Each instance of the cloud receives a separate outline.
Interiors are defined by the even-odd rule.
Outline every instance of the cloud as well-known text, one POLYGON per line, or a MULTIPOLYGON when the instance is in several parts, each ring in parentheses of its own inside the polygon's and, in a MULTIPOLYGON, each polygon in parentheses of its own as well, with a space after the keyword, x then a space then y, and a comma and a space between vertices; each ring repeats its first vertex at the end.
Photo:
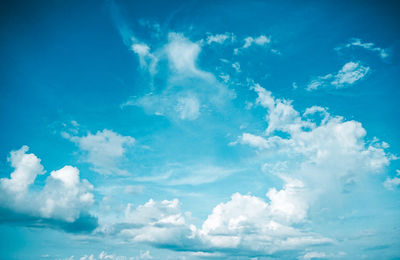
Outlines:
POLYGON ((242 48, 248 48, 255 44, 256 45, 263 46, 267 45, 271 42, 271 38, 264 35, 261 35, 255 38, 251 37, 249 37, 245 38, 244 40, 245 42, 242 48))
POLYGON ((131 106, 140 106, 148 113, 161 116, 165 116, 175 120, 195 120, 201 116, 203 107, 208 107, 208 109, 214 109, 219 107, 227 101, 233 99, 235 96, 234 92, 216 80, 213 74, 203 70, 198 67, 197 62, 198 57, 201 51, 201 44, 193 42, 180 33, 169 33, 168 42, 164 44, 155 52, 157 54, 155 59, 161 61, 166 60, 167 64, 160 62, 167 67, 158 66, 164 74, 167 70, 167 75, 156 75, 166 78, 165 85, 162 85, 156 90, 139 97, 133 97, 123 104, 122 107, 131 106))
MULTIPOLYGON (((258 46, 265 47, 270 46, 271 42, 271 37, 268 37, 264 35, 260 35, 260 36, 253 38, 255 37, 248 37, 244 38, 244 42, 243 46, 239 47, 234 49, 234 54, 236 55, 240 54, 242 50, 250 48, 252 46, 258 46)), ((270 48, 269 49, 270 51, 275 54, 281 54, 278 50, 270 48)))
MULTIPOLYGON (((94 254, 86 254, 80 257, 79 260, 105 260, 107 259, 112 260, 130 260, 149 259, 153 259, 153 257, 151 255, 149 250, 145 251, 140 251, 140 252, 139 256, 134 256, 136 257, 131 256, 131 257, 121 255, 111 254, 110 254, 103 250, 103 251, 100 252, 97 258, 96 258, 94 254)), ((72 259, 74 259, 74 256, 71 256, 72 259)))
POLYGON ((359 62, 348 62, 339 70, 337 74, 333 75, 332 74, 328 74, 324 76, 319 76, 312 80, 305 89, 309 91, 316 90, 319 88, 329 86, 335 87, 337 89, 352 85, 353 84, 360 80, 367 75, 370 69, 369 67, 361 65, 359 62))
POLYGON ((232 68, 234 68, 236 72, 239 72, 237 73, 241 72, 240 63, 238 62, 236 62, 232 64, 232 68))
MULTIPOLYGON (((265 160, 263 170, 282 178, 292 178, 300 181, 305 185, 302 189, 302 196, 307 199, 308 206, 323 205, 332 212, 343 210, 335 203, 330 203, 335 199, 340 199, 343 194, 353 194, 354 198, 363 194, 354 195, 361 190, 357 188, 366 184, 373 173, 382 173, 385 168, 394 157, 385 151, 387 144, 376 139, 366 142, 366 131, 359 122, 352 120, 346 121, 342 117, 330 115, 325 108, 314 106, 306 109, 302 115, 294 109, 290 101, 273 97, 272 93, 257 85, 252 88, 259 94, 255 103, 267 109, 266 121, 268 125, 263 135, 259 136, 249 133, 243 133, 238 139, 238 143, 245 144, 257 148, 259 160, 265 160)), ((392 183, 390 179, 386 182, 386 187, 391 187, 392 183)))
POLYGON ((313 259, 318 259, 325 258, 328 256, 323 252, 307 252, 305 255, 299 258, 300 259, 308 260, 313 259))
POLYGON ((128 136, 123 136, 110 130, 105 129, 102 131, 98 131, 94 134, 89 133, 85 136, 74 136, 65 132, 61 133, 63 137, 75 143, 85 153, 84 160, 93 165, 92 170, 101 174, 112 174, 125 175, 129 172, 118 168, 118 163, 123 157, 126 152, 127 147, 132 146, 135 142, 135 138, 128 136))
POLYGON ((231 249, 269 255, 279 251, 298 249, 308 245, 327 243, 331 242, 329 239, 294 228, 289 225, 305 221, 307 209, 307 205, 305 201, 302 197, 301 189, 303 184, 297 180, 288 180, 284 188, 279 191, 273 188, 266 194, 270 200, 270 204, 258 197, 247 195, 242 195, 238 193, 233 194, 231 200, 226 203, 222 203, 216 206, 211 214, 203 224, 200 231, 201 238, 212 247, 217 248, 231 249))
POLYGON ((259 84, 255 84, 252 88, 258 95, 256 100, 256 104, 259 104, 264 107, 268 108, 269 113, 268 113, 266 118, 268 122, 268 126, 266 130, 267 134, 271 133, 276 130, 287 132, 295 131, 302 128, 311 126, 311 123, 301 120, 298 111, 295 110, 291 104, 292 102, 287 100, 281 99, 274 99, 271 92, 264 89, 259 84))
POLYGON ((304 155, 307 161, 319 164, 328 164, 334 168, 338 167, 331 163, 334 159, 343 163, 345 167, 351 167, 351 171, 360 171, 360 169, 374 171, 380 171, 389 163, 391 156, 385 153, 384 148, 387 147, 384 143, 375 143, 365 144, 364 139, 366 132, 361 123, 354 121, 344 121, 342 117, 332 116, 322 107, 314 106, 306 110, 302 117, 299 112, 294 109, 290 101, 274 98, 271 93, 260 86, 256 84, 253 88, 258 95, 256 103, 266 108, 268 112, 266 118, 268 126, 265 132, 267 137, 263 140, 251 135, 252 140, 258 140, 257 144, 262 143, 265 148, 269 148, 265 144, 270 143, 274 144, 283 152, 291 154, 299 154, 304 155), (285 133, 289 136, 285 138, 273 134, 277 130, 285 133), (319 113, 322 117, 318 124, 316 120, 319 113), (316 118, 310 118, 312 115, 316 118))
POLYGON ((340 51, 345 48, 349 48, 356 47, 362 48, 369 51, 376 53, 380 58, 384 59, 389 57, 389 54, 387 49, 384 49, 379 47, 375 47, 375 44, 373 43, 363 42, 361 39, 357 38, 352 38, 349 43, 346 44, 335 48, 336 51, 340 51))
POLYGON ((123 228, 118 231, 120 236, 125 237, 131 241, 136 242, 145 242, 160 247, 184 247, 185 243, 187 243, 193 235, 194 227, 186 223, 185 215, 180 212, 180 203, 178 199, 170 200, 166 200, 158 202, 151 199, 143 205, 138 206, 135 210, 129 203, 125 211, 125 222, 128 224, 127 228, 123 228))
POLYGON ((332 85, 336 86, 337 89, 346 85, 350 85, 354 83, 365 76, 368 72, 369 71, 369 67, 363 66, 359 63, 354 62, 350 62, 345 64, 342 68, 336 75, 331 83, 332 85))
POLYGON ((143 177, 139 177, 135 178, 136 181, 141 182, 150 182, 161 183, 164 185, 176 186, 179 185, 200 185, 215 182, 219 180, 227 177, 237 172, 241 171, 241 169, 228 168, 215 165, 200 164, 198 165, 189 165, 191 166, 176 164, 171 165, 167 166, 162 169, 158 170, 158 174, 143 177))
POLYGON ((179 200, 173 200, 155 201, 151 199, 146 203, 133 209, 129 203, 125 211, 125 225, 116 225, 111 229, 113 233, 130 241, 146 243, 159 247, 180 251, 188 251, 200 256, 220 256, 224 254, 244 255, 249 254, 267 255, 288 250, 300 250, 306 246, 332 243, 330 239, 290 226, 306 221, 308 207, 306 199, 303 195, 303 183, 294 179, 286 178, 284 187, 280 191, 273 188, 268 191, 267 196, 270 203, 259 197, 237 193, 233 194, 230 201, 217 205, 199 228, 191 223, 191 213, 182 213, 179 200))
POLYGON ((259 149, 263 149, 268 148, 270 147, 270 143, 264 138, 260 136, 255 135, 248 133, 243 133, 241 137, 240 138, 240 143, 249 145, 250 146, 255 147, 259 149))
POLYGON ((208 35, 205 41, 209 45, 214 43, 221 44, 225 43, 226 41, 233 42, 236 40, 236 36, 232 33, 226 32, 223 34, 208 35))
POLYGON ((136 44, 132 44, 131 48, 134 53, 136 53, 139 57, 140 64, 143 69, 148 69, 151 74, 155 74, 157 72, 156 69, 157 64, 158 60, 158 57, 154 55, 154 54, 150 52, 150 48, 147 44, 141 43, 134 43, 136 44))
POLYGON ((197 68, 196 61, 201 50, 200 45, 189 40, 181 34, 177 33, 170 33, 168 37, 170 42, 165 46, 165 50, 168 56, 168 60, 170 64, 170 68, 176 72, 180 74, 185 74, 187 77, 192 75, 200 77, 200 78, 209 79, 213 77, 210 73, 205 72, 197 68))
MULTIPOLYGON (((391 178, 388 177, 384 182, 383 185, 386 189, 390 190, 394 190, 396 188, 400 185, 400 179, 399 177, 395 177, 391 178)), ((397 176, 400 176, 400 170, 397 170, 397 176)))
POLYGON ((178 103, 175 108, 175 109, 179 114, 180 119, 185 119, 192 120, 197 119, 200 114, 200 106, 199 102, 197 98, 193 96, 188 96, 190 97, 182 97, 178 99, 178 103))
POLYGON ((71 232, 82 230, 87 230, 88 227, 93 229, 97 224, 97 220, 89 215, 87 209, 94 203, 94 197, 92 193, 93 187, 86 179, 81 180, 79 176, 79 170, 71 166, 66 166, 56 171, 52 171, 46 179, 44 186, 40 189, 35 186, 35 189, 31 189, 38 174, 44 174, 43 167, 40 162, 40 160, 36 155, 27 153, 29 148, 25 146, 16 151, 11 151, 9 159, 11 166, 16 169, 11 173, 10 178, 0 178, 0 206, 5 213, 0 221, 10 221, 34 225, 39 225, 40 221, 48 226, 55 226, 71 232))

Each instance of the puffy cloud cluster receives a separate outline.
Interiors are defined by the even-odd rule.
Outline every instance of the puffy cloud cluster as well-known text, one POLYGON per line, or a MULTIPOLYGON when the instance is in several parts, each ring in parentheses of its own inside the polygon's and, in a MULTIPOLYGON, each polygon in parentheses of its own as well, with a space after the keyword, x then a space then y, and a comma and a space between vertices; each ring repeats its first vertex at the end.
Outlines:
POLYGON ((231 200, 226 203, 222 203, 215 207, 212 213, 203 224, 202 228, 199 232, 200 239, 211 248, 236 250, 239 252, 250 252, 267 255, 280 251, 300 249, 306 246, 333 242, 329 239, 291 226, 297 223, 301 223, 306 220, 308 205, 303 193, 303 183, 297 180, 291 179, 287 179, 284 188, 278 191, 274 188, 270 189, 267 194, 269 203, 261 198, 249 195, 243 195, 236 193, 232 196, 231 200))
MULTIPOLYGON (((291 163, 291 168, 275 171, 277 175, 287 174, 295 176, 315 189, 306 193, 326 192, 351 192, 352 188, 368 173, 381 172, 393 157, 386 153, 387 143, 379 142, 375 139, 370 142, 365 142, 366 131, 359 122, 353 120, 347 121, 338 116, 331 116, 324 108, 316 106, 307 109, 302 115, 294 109, 290 101, 274 98, 270 92, 256 84, 253 88, 258 95, 256 103, 268 109, 266 117, 268 126, 263 137, 244 132, 239 139, 240 143, 252 146, 261 151, 273 151, 278 157, 278 162, 291 163), (331 189, 339 189, 334 191, 331 189)), ((274 172, 273 167, 265 166, 274 172)), ((390 179, 386 186, 390 185, 390 179)))
POLYGON ((127 136, 123 136, 110 130, 104 129, 103 131, 99 131, 95 134, 88 133, 86 136, 72 136, 66 132, 62 133, 64 137, 77 144, 81 150, 86 153, 84 160, 93 165, 92 170, 101 174, 111 174, 126 175, 127 171, 118 168, 118 162, 124 155, 128 147, 134 144, 135 140, 133 137, 127 136))
POLYGON ((230 201, 217 205, 199 229, 190 223, 191 215, 187 213, 183 214, 180 209, 180 204, 177 199, 158 202, 152 199, 132 210, 132 205, 128 205, 125 212, 125 224, 117 231, 119 235, 135 242, 149 243, 159 247, 165 247, 192 252, 197 255, 219 254, 219 256, 233 252, 240 254, 247 252, 254 254, 267 255, 286 250, 299 250, 306 246, 328 243, 332 241, 319 235, 293 227, 292 225, 306 222, 308 206, 307 200, 303 193, 304 185, 300 180, 286 178, 284 187, 279 191, 272 187, 266 195, 269 202, 259 197, 237 193, 233 194, 230 201))
POLYGON ((366 76, 370 69, 368 66, 364 66, 357 62, 347 62, 335 75, 331 74, 328 74, 324 76, 320 76, 313 80, 309 83, 306 89, 309 91, 316 90, 319 88, 327 86, 332 86, 338 89, 343 87, 352 85, 361 79, 366 76))
MULTIPOLYGON (((86 179, 81 180, 79 176, 79 170, 71 166, 66 166, 56 171, 52 171, 46 179, 44 186, 41 188, 34 186, 36 177, 45 173, 38 157, 31 153, 27 153, 29 147, 23 146, 20 150, 10 152, 9 160, 15 169, 11 174, 10 178, 4 178, 0 179, 0 207, 4 210, 8 211, 12 214, 18 215, 21 220, 27 221, 31 221, 43 219, 55 222, 59 221, 63 222, 72 223, 80 220, 83 215, 89 216, 87 210, 94 202, 94 197, 92 193, 93 187, 86 179)), ((66 225, 65 228, 70 228, 66 225)))

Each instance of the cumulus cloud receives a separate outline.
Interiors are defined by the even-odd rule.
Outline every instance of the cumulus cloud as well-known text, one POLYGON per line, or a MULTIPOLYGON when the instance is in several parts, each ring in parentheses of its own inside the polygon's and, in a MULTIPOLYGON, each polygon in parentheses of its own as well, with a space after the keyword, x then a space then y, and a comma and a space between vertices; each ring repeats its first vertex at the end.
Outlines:
MULTIPOLYGON (((357 185, 361 185, 370 173, 381 173, 394 157, 385 151, 387 144, 376 140, 366 141, 366 131, 359 122, 352 120, 346 121, 342 117, 330 115, 325 108, 314 106, 306 109, 302 115, 294 109, 290 101, 273 97, 272 93, 256 84, 253 88, 258 95, 255 103, 267 109, 266 121, 268 125, 263 135, 259 136, 249 133, 242 133, 237 142, 249 145, 256 148, 260 151, 259 156, 269 156, 271 150, 276 158, 264 166, 265 170, 281 177, 285 176, 298 179, 305 185, 302 189, 303 196, 309 199, 308 203, 316 203, 315 198, 321 201, 325 197, 319 197, 325 194, 329 194, 329 198, 339 196, 339 194, 355 192, 357 185), (283 165, 287 167, 274 167, 283 165)), ((385 187, 391 187, 397 180, 388 179, 385 183, 385 187)), ((285 203, 278 203, 279 206, 285 203)))
POLYGON ((353 38, 346 44, 335 48, 336 51, 340 51, 345 48, 351 48, 355 47, 362 48, 369 51, 376 53, 380 58, 384 59, 388 57, 389 57, 389 53, 387 49, 376 47, 374 43, 368 42, 363 42, 361 39, 357 38, 353 38))
POLYGON ((328 74, 324 76, 319 76, 312 80, 308 85, 306 89, 309 91, 316 90, 322 87, 331 86, 337 89, 352 85, 366 76, 370 69, 368 66, 364 66, 357 62, 347 62, 335 75, 332 74, 328 74))
POLYGON ((305 246, 328 243, 332 240, 292 227, 291 224, 304 222, 307 214, 307 203, 302 193, 303 184, 300 181, 292 179, 287 179, 284 188, 278 191, 274 188, 270 189, 267 194, 270 203, 258 197, 236 193, 232 197, 230 201, 217 205, 204 223, 199 231, 201 239, 210 246, 216 248, 232 249, 268 255, 279 251, 300 249, 305 246))
POLYGON ((249 251, 253 254, 268 255, 287 250, 299 250, 306 246, 329 243, 333 241, 322 236, 292 226, 306 221, 308 206, 303 193, 304 185, 300 180, 285 178, 285 186, 280 190, 273 188, 266 193, 269 202, 259 197, 237 193, 233 194, 230 201, 218 204, 199 228, 191 223, 191 213, 182 213, 178 199, 159 201, 149 200, 148 202, 133 209, 129 203, 125 211, 125 224, 116 229, 111 231, 131 241, 147 243, 160 247, 166 247, 172 249, 187 251, 199 256, 219 256, 229 254, 229 251, 244 254, 249 251))
POLYGON ((10 219, 18 219, 22 222, 33 222, 44 221, 51 225, 55 225, 65 229, 73 230, 76 226, 67 224, 70 223, 79 222, 84 225, 85 220, 87 224, 93 224, 88 214, 87 209, 94 203, 94 197, 92 193, 93 187, 86 179, 81 180, 79 176, 79 170, 71 166, 66 166, 56 171, 52 171, 46 179, 44 186, 40 188, 36 186, 33 190, 35 180, 38 174, 44 174, 43 167, 40 162, 40 160, 36 155, 27 153, 29 148, 24 146, 16 151, 11 151, 9 159, 11 166, 16 169, 11 173, 10 178, 0 178, 0 207, 6 212, 3 221, 7 221, 7 214, 14 215, 10 219))
POLYGON ((290 101, 274 98, 270 92, 256 84, 254 88, 258 95, 256 103, 268 109, 266 119, 268 126, 265 132, 267 136, 262 143, 271 142, 276 144, 286 152, 304 154, 309 161, 316 163, 327 163, 334 158, 338 161, 347 162, 354 170, 361 169, 375 171, 381 171, 389 162, 390 156, 385 153, 384 148, 385 144, 366 144, 364 140, 366 133, 360 122, 354 121, 345 121, 342 117, 336 116, 331 116, 324 108, 316 106, 307 109, 302 117, 299 112, 294 109, 290 101), (307 117, 317 114, 322 115, 322 119, 319 124, 307 117), (274 131, 282 131, 290 136, 286 138, 274 135, 274 131), (356 163, 358 162, 369 162, 367 163, 356 163), (348 158, 352 158, 351 163, 348 158))
POLYGON ((63 137, 68 139, 78 145, 79 148, 85 153, 84 158, 85 161, 93 165, 92 170, 101 174, 112 174, 125 175, 129 172, 118 168, 118 163, 123 157, 128 147, 133 145, 135 141, 134 137, 124 136, 110 130, 105 129, 102 131, 98 131, 94 134, 89 133, 85 136, 77 136, 71 135, 65 132, 62 133, 63 137))

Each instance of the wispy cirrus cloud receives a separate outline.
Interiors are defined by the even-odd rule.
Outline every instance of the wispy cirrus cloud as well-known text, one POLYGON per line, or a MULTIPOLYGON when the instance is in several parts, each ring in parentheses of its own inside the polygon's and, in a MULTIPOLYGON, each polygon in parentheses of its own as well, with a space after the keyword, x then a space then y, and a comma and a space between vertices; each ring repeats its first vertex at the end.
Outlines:
POLYGON ((361 48, 366 50, 377 54, 380 58, 385 59, 389 57, 389 51, 386 49, 379 47, 377 47, 374 43, 370 42, 363 42, 361 39, 357 38, 353 38, 346 44, 342 45, 335 48, 335 50, 339 52, 346 48, 355 48, 353 47, 361 48))
MULTIPOLYGON (((196 120, 203 112, 203 107, 211 107, 215 108, 226 102, 235 98, 235 94, 233 90, 229 89, 218 81, 213 74, 202 69, 197 64, 197 59, 202 49, 200 44, 190 40, 180 33, 169 33, 168 41, 155 52, 157 54, 148 54, 148 48, 143 48, 143 52, 148 56, 155 57, 150 60, 157 61, 162 60, 167 61, 167 68, 164 67, 168 72, 166 85, 162 86, 158 91, 153 91, 139 97, 131 97, 120 107, 135 106, 142 107, 146 112, 161 116, 166 116, 172 119, 187 120, 196 120), (213 93, 213 98, 208 98, 209 92, 213 93)), ((144 54, 140 54, 138 59, 142 59, 144 54)), ((158 65, 153 64, 154 68, 158 65)), ((145 66, 147 70, 150 67, 145 66)), ((150 71, 157 71, 155 69, 150 71)))

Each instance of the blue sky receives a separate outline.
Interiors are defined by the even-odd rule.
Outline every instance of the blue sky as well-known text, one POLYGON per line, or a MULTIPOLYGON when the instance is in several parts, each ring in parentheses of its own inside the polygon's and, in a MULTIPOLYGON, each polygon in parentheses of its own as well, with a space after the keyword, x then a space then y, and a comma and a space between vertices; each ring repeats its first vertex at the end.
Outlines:
POLYGON ((400 259, 400 164, 398 159, 400 150, 399 98, 400 66, 399 6, 390 1, 216 1, 2 1, 1 8, 0 122, 0 259, 400 259))

